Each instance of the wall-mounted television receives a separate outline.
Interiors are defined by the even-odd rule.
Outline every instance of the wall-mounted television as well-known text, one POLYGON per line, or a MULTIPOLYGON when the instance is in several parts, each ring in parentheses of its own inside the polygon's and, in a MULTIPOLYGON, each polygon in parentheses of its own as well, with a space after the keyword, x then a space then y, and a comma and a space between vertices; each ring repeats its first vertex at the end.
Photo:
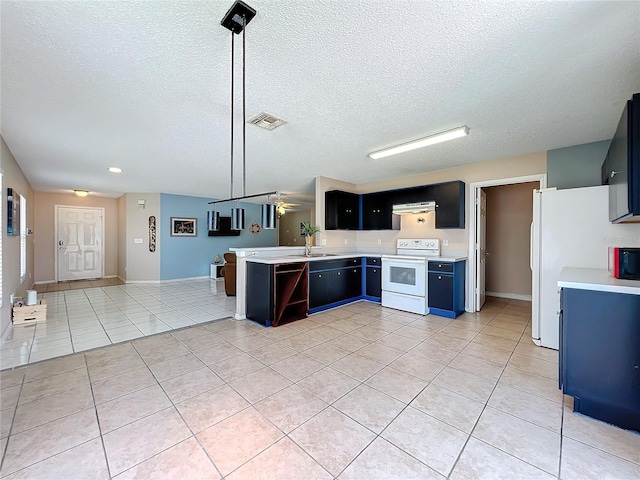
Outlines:
POLYGON ((208 236, 212 237, 223 236, 238 236, 241 234, 241 230, 231 230, 231 217, 224 217, 220 216, 219 219, 220 225, 220 229, 217 231, 208 230, 208 236))

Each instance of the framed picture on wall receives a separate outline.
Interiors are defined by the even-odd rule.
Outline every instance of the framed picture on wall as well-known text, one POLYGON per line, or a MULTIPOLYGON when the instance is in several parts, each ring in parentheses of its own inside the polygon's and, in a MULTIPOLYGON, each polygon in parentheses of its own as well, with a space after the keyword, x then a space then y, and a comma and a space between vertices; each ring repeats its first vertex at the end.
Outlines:
POLYGON ((7 188, 7 235, 12 236, 20 236, 20 194, 12 188, 7 188))
POLYGON ((197 218, 170 217, 171 232, 171 236, 186 237, 197 237, 197 218))

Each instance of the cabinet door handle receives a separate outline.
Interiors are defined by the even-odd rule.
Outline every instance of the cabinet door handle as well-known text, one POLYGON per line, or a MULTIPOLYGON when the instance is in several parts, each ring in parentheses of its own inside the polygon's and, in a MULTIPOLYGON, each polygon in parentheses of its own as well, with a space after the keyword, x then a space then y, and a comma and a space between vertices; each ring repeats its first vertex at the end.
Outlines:
POLYGON ((337 275, 341 275, 341 272, 337 272, 337 275))
POLYGON ((442 266, 442 264, 439 264, 438 267, 441 268, 442 266))
POLYGON ((322 274, 320 274, 319 273, 318 278, 322 278, 322 274))
POLYGON ((438 276, 438 279, 441 280, 442 278, 442 276, 438 276))

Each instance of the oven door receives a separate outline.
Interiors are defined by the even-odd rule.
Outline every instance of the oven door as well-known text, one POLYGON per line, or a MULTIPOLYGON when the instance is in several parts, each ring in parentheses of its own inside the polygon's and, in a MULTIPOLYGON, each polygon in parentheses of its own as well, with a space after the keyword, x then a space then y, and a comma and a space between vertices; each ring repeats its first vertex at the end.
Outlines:
POLYGON ((382 257, 382 290, 385 291, 423 297, 426 296, 426 260, 389 258, 382 257))

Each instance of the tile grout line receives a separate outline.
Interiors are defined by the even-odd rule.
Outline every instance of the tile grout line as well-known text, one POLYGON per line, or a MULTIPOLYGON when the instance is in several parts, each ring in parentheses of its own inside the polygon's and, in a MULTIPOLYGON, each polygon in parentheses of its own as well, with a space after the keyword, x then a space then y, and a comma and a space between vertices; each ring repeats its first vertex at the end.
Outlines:
MULTIPOLYGON (((370 444, 371 442, 366 446, 365 446, 363 450, 361 450, 359 454, 351 461, 349 465, 354 462, 356 458, 366 450, 370 444)), ((351 390, 340 397, 338 399, 334 400, 332 404, 328 404, 332 406, 338 401, 338 400, 346 395, 348 395, 353 389, 351 390)), ((366 385, 366 380, 361 381, 356 379, 359 383, 354 389, 357 388, 362 385, 366 385)), ((377 343, 380 339, 374 340, 373 341, 368 339, 365 339, 369 342, 368 345, 372 345, 377 343)), ((274 341, 270 338, 268 339, 272 341, 271 345, 272 344, 276 344, 281 343, 281 340, 278 340, 274 341)), ((302 351, 296 351, 296 355, 297 354, 305 355, 306 350, 302 351)), ((241 354, 246 354, 254 358, 256 358, 251 355, 250 351, 245 352, 243 350, 241 354)), ((441 332, 441 330, 447 327, 446 326, 446 325, 442 327, 442 329, 437 332, 430 335, 432 336, 428 337, 426 338, 429 338, 434 335, 441 332)), ((383 369, 387 367, 394 368, 392 367, 391 367, 391 363, 397 359, 394 360, 390 363, 386 363, 386 364, 383 368, 383 369)), ((375 432, 372 432, 376 435, 372 441, 372 443, 376 439, 382 435, 380 434, 375 434, 375 432)), ((342 334, 335 338, 339 338, 341 336, 349 334, 349 332, 342 332, 340 333, 342 334)), ((323 368, 326 368, 330 366, 332 364, 325 364, 322 362, 319 363, 323 364, 323 368)), ((388 332, 381 338, 383 338, 391 334, 396 330, 388 332)), ((327 340, 320 344, 321 345, 323 345, 331 342, 332 339, 328 340, 327 340)), ((504 371, 508 365, 508 360, 506 365, 502 367, 502 371, 504 374, 504 371)), ((431 382, 431 379, 429 382, 427 382, 421 391, 428 386, 431 382)), ((496 385, 492 391, 492 393, 495 389, 501 377, 501 375, 496 382, 496 385)), ((401 412, 406 410, 406 406, 410 406, 410 401, 408 405, 407 403, 406 405, 401 411, 401 412)), ((515 352, 515 347, 511 354, 509 358, 511 358, 515 352)), ((454 358, 455 359, 463 351, 459 351, 454 358)), ((524 335, 524 331, 520 336, 520 341, 521 341, 524 335)), ((210 365, 205 365, 210 371, 212 371, 210 365)), ((233 388, 227 382, 223 380, 226 385, 229 385, 230 388, 233 388)), ((392 421, 388 423, 390 424, 397 418, 397 414, 395 418, 394 416, 394 420, 390 420, 392 421)), ((355 352, 349 352, 347 356, 357 352, 357 351, 355 352)), ((378 373, 379 372, 377 372, 372 375, 367 378, 370 378, 378 373)), ((192 328, 197 326, 195 325, 191 326, 185 328, 192 328)), ((401 357, 402 356, 405 355, 409 351, 402 353, 401 357)), ((471 341, 472 340, 467 341, 467 345, 468 345, 472 342, 471 341)), ((478 335, 482 332, 481 331, 476 333, 476 337, 478 335)), ((265 368, 272 368, 268 365, 266 365, 265 368)), ((179 342, 182 343, 182 340, 175 339, 179 342)), ((250 402, 248 403, 252 406, 254 406, 255 405, 250 402)), ((353 419, 352 420, 361 425, 360 423, 353 419)), ((466 442, 465 445, 461 451, 463 451, 466 446, 466 442)), ((193 353, 189 348, 189 353, 190 353, 194 354, 193 353)), ((374 359, 370 359, 367 357, 369 360, 378 361, 374 359)), ((271 395, 274 395, 279 392, 275 392, 271 395)), ((174 401, 171 401, 174 406, 175 408, 175 403, 172 402, 174 401)), ((297 331, 296 335, 301 333, 297 331)), ((155 379, 158 384, 161 383, 155 379)), ((293 382, 292 384, 297 384, 297 382, 293 382)), ((385 395, 389 395, 383 392, 381 392, 385 395)), ((94 407, 95 405, 95 397, 94 399, 94 407)), ((328 407, 324 407, 323 411, 328 407)), ((348 417, 351 418, 348 415, 344 414, 348 417)), ((367 347, 365 346, 366 347, 361 347, 361 349, 367 347)), ((449 364, 444 367, 448 366, 451 362, 449 362, 449 364)), ((398 328, 402 328, 403 325, 398 328)), ((217 333, 215 332, 211 332, 215 334, 217 333)), ((517 348, 517 343, 519 342, 516 342, 516 346, 517 348)), ((485 403, 485 409, 487 405, 485 403)), ((285 436, 288 436, 288 434, 285 434, 285 436)), ((228 342, 229 341, 225 339, 225 341, 226 341, 228 342)), ((406 453, 409 455, 411 455, 407 453, 408 452, 404 452, 406 453)), ((303 448, 302 450, 306 452, 303 448)), ((310 333, 308 332, 303 332, 306 333, 310 333)), ((513 456, 511 455, 507 453, 508 455, 513 456)), ((456 338, 458 337, 454 337, 452 338, 456 338)), ((388 348, 392 348, 394 347, 390 347, 388 348)), ((145 364, 146 366, 146 362, 145 360, 145 364)), ((162 389, 162 385, 160 385, 161 387, 162 389)), ((373 388, 375 387, 371 387, 369 388, 373 388)), ((362 426, 365 428, 368 428, 366 427, 362 426)), ((487 326, 485 325, 486 326, 482 328, 484 328, 487 326)), ((258 454, 261 453, 260 451, 258 454)), ((475 337, 475 336, 473 337, 474 339, 475 337)), ((214 374, 216 373, 214 372, 213 372, 214 374)), ((400 414, 399 412, 398 416, 400 414)), ((322 325, 325 326, 327 325, 322 325)), ((314 348, 316 347, 311 347, 314 348)), ((531 357, 534 358, 536 357, 531 357)), ((525 372, 528 373, 530 372, 525 372)), ((284 387, 287 388, 289 387, 284 387)), ((335 408, 337 407, 332 407, 335 408)), ((520 417, 515 417, 518 418, 520 417)), ((251 457, 254 458, 256 457, 251 457)), ((410 325, 409 323, 408 325, 410 325)), ((311 358, 310 356, 309 358, 311 358)), ((400 358, 399 356, 398 358, 400 358)), ((260 363, 262 363, 261 361, 260 363)), ((335 363, 334 361, 333 363, 335 363)), ((453 366, 452 368, 454 368, 453 366)), ((296 428, 298 428, 297 426, 296 428)), ((269 448, 268 446, 267 448, 269 448)), ((404 451, 403 449, 402 451, 404 451)), ((515 458, 517 458, 516 456, 515 458)), ((421 463, 423 463, 422 461, 421 463)), ((347 468, 346 466, 345 468, 347 468)), ((429 468, 431 468, 430 466, 429 468)), ((537 466, 536 468, 538 468, 537 466)), ((135 349, 135 346, 134 347, 135 349)), ((144 359, 143 360, 144 362, 144 359)), ((148 369, 148 366, 147 367, 148 369)), ((24 378, 23 379, 24 381, 24 378)), ((163 390, 164 392, 164 389, 163 390)), ((165 393, 166 395, 166 392, 165 393)), ((419 393, 418 394, 419 396, 419 393)), ((414 398, 415 400, 415 397, 414 398)), ((483 410, 484 412, 484 409, 483 410)), ((477 422, 476 423, 477 425, 477 422)), ((474 427, 475 429, 475 426, 474 427)), ((386 430, 386 427, 385 428, 386 430)), ((467 440, 468 442, 468 439, 467 440)), ((455 465, 454 466, 455 468, 455 465)))
POLYGON ((2 458, 0 461, 0 471, 1 473, 3 468, 11 437, 11 432, 13 428, 13 424, 16 416, 20 398, 25 381, 26 374, 22 373, 22 379, 20 384, 20 388, 12 416, 10 427, 6 439, 6 443, 3 450, 2 454, 2 458))
POLYGON ((85 367, 89 381, 89 385, 91 392, 93 402, 94 412, 96 420, 104 457, 108 478, 110 479, 112 478, 111 471, 105 445, 104 438, 100 422, 100 418, 98 414, 97 406, 94 393, 93 386, 93 382, 89 368, 88 362, 85 354, 82 354, 84 358, 85 363, 85 367))
MULTIPOLYGON (((468 437, 463 447, 460 451, 451 470, 447 476, 447 480, 452 475, 460 459, 480 420, 487 407, 490 407, 489 402, 499 383, 500 379, 504 373, 504 371, 508 365, 509 361, 515 352, 515 347, 502 370, 501 374, 498 378, 495 385, 485 404, 468 437)), ((474 437, 473 438, 482 442, 498 450, 543 472, 548 473, 541 468, 508 452, 505 451, 478 438, 474 437)), ((501 412, 518 419, 527 421, 523 419, 498 409, 501 412)), ((519 342, 525 334, 526 328, 525 326, 525 331, 522 332, 518 341, 519 342)), ((541 428, 545 428, 532 423, 533 422, 526 422, 541 428)), ((530 319, 527 323, 527 326, 530 322, 530 319)), ((559 438, 562 438, 561 433, 559 438)))

